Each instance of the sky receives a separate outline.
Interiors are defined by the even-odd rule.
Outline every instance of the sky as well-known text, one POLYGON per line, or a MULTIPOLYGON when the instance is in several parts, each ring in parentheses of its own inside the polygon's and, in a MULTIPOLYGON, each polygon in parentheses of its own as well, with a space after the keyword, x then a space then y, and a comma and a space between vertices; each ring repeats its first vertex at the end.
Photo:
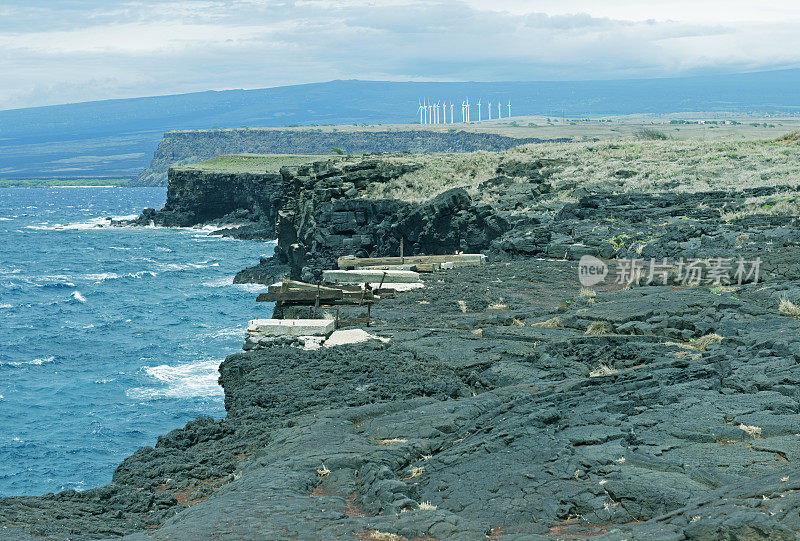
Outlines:
POLYGON ((716 73, 734 73, 800 67, 800 2, 764 0, 469 0, 451 1, 429 0, 169 0, 0 0, 0 109, 16 108, 94 100, 237 88, 257 88, 340 79, 411 81, 501 81, 574 80, 664 77, 716 73))

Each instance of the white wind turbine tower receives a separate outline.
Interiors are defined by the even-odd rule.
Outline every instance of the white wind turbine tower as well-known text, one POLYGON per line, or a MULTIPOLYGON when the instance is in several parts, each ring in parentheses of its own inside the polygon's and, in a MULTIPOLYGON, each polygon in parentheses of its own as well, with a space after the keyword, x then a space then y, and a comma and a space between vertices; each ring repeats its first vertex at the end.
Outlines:
POLYGON ((470 121, 470 106, 468 98, 466 98, 466 122, 469 123, 470 121))
POLYGON ((478 122, 481 122, 482 120, 482 107, 481 100, 480 98, 477 104, 478 110, 478 122))
POLYGON ((491 117, 492 111, 491 102, 490 100, 487 104, 488 120, 490 120, 493 118, 491 117))
POLYGON ((462 108, 461 113, 462 123, 465 123, 466 121, 466 110, 465 101, 462 100, 462 108))
POLYGON ((498 100, 498 119, 501 119, 502 117, 502 105, 501 101, 498 100))
POLYGON ((421 101, 422 100, 418 100, 418 112, 420 116, 420 124, 424 124, 424 110, 421 101))
POLYGON ((442 100, 442 118, 443 122, 441 123, 446 124, 447 122, 447 117, 446 100, 442 100))
POLYGON ((512 105, 510 99, 507 106, 508 108, 508 118, 511 118, 511 107, 512 105))
POLYGON ((434 124, 438 124, 438 102, 434 104, 433 105, 432 116, 433 120, 432 123, 434 124))
POLYGON ((454 118, 453 114, 454 110, 454 105, 452 101, 450 103, 450 114, 451 124, 454 123, 454 118))

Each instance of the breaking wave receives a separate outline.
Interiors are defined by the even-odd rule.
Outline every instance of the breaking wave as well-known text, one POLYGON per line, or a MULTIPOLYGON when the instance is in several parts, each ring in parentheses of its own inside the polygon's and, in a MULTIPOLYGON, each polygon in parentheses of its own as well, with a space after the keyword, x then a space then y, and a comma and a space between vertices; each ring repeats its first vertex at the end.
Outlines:
POLYGON ((129 398, 147 400, 170 398, 200 398, 215 397, 223 395, 223 390, 218 384, 219 374, 218 370, 220 362, 213 360, 174 366, 165 365, 150 367, 143 367, 143 372, 163 385, 156 387, 140 387, 127 390, 126 394, 129 398))

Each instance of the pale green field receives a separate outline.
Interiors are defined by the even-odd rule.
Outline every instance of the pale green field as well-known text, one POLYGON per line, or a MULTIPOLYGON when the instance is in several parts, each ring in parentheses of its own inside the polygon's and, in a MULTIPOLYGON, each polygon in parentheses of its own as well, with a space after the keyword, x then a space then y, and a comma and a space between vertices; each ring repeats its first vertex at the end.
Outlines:
POLYGON ((211 172, 234 173, 253 173, 276 172, 283 166, 301 165, 321 160, 334 159, 336 155, 281 155, 240 154, 236 155, 223 155, 198 163, 176 167, 177 170, 202 170, 211 172))
POLYGON ((499 134, 512 137, 550 139, 568 138, 578 141, 594 139, 612 140, 633 137, 640 129, 655 129, 674 139, 685 140, 753 140, 774 138, 791 131, 800 130, 800 117, 753 117, 739 114, 703 112, 662 115, 635 115, 599 117, 590 119, 564 118, 539 116, 524 116, 507 119, 476 122, 433 125, 406 124, 398 125, 351 125, 280 128, 248 128, 252 130, 277 131, 359 132, 382 131, 401 131, 425 129, 432 131, 450 131, 461 130, 499 134))

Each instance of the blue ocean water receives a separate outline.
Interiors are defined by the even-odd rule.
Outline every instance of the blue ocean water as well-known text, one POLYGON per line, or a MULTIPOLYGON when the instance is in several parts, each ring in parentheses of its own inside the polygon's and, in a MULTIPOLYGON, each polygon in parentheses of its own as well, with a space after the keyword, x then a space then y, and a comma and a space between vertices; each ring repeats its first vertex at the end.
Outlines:
POLYGON ((0 496, 38 494, 70 488, 84 489, 110 482, 115 465, 142 445, 153 445, 157 437, 200 415, 224 416, 223 393, 217 382, 217 368, 224 356, 241 350, 246 322, 254 317, 268 317, 269 307, 254 302, 261 285, 232 285, 235 272, 273 253, 274 243, 232 240, 208 235, 208 230, 188 229, 95 227, 108 216, 134 215, 144 207, 162 207, 167 192, 162 188, 0 188, 0 496))

